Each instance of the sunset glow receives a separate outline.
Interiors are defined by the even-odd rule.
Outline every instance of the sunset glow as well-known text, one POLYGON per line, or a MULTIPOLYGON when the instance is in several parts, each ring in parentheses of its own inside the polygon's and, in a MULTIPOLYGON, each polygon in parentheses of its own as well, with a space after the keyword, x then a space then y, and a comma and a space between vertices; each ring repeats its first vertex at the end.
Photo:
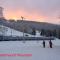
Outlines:
POLYGON ((46 17, 42 16, 39 14, 35 12, 32 12, 32 14, 22 10, 12 11, 11 10, 9 11, 10 10, 4 12, 4 14, 5 18, 8 19, 15 19, 16 20, 21 19, 21 15, 22 16, 27 20, 37 21, 35 20, 42 22, 43 22, 46 17))
POLYGON ((60 17, 59 19, 60 15, 60 0, 0 0, 0 6, 4 8, 4 17, 7 19, 13 19, 18 20, 16 19, 21 19, 21 16, 23 16, 25 20, 33 21, 44 22, 53 23, 60 24, 59 21, 60 23, 60 17))

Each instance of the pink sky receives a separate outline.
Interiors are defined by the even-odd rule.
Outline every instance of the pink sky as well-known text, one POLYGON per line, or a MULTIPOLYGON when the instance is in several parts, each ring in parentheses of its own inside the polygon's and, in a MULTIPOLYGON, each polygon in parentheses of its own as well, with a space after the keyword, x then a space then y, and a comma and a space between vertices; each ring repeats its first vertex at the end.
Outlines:
POLYGON ((59 19, 60 15, 60 0, 0 0, 0 7, 1 5, 4 9, 4 17, 7 19, 21 19, 21 15, 22 16, 27 20, 35 21, 44 22, 54 23, 59 24, 60 22, 60 17, 59 19))

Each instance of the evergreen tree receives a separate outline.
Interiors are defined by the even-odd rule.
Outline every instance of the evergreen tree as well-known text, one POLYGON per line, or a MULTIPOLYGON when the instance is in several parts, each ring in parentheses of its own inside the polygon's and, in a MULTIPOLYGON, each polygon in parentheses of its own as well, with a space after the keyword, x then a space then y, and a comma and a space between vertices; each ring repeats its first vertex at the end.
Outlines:
POLYGON ((52 35, 55 37, 57 37, 57 33, 56 30, 53 30, 52 35))
POLYGON ((58 33, 57 38, 59 38, 60 40, 60 30, 58 30, 58 31, 57 35, 58 33))
POLYGON ((51 37, 52 35, 52 31, 50 30, 46 30, 45 29, 44 34, 46 37, 51 37))
POLYGON ((36 28, 32 29, 32 35, 36 35, 36 30, 34 29, 36 28))
POLYGON ((46 32, 43 28, 41 31, 41 35, 43 36, 47 33, 46 32))

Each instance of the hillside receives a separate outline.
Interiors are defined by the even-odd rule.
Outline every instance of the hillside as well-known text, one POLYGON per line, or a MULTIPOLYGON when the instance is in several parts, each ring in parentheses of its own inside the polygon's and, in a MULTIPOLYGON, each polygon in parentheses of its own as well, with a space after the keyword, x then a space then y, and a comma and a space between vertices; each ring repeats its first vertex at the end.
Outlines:
POLYGON ((32 29, 35 29, 40 31, 42 29, 49 30, 60 29, 60 25, 53 24, 44 22, 37 22, 31 21, 27 21, 23 20, 25 21, 19 20, 16 21, 12 20, 11 21, 9 20, 10 21, 6 20, 2 19, 4 20, 0 19, 0 24, 1 24, 8 27, 12 28, 19 31, 23 31, 24 28, 25 32, 30 33, 32 32, 32 29))

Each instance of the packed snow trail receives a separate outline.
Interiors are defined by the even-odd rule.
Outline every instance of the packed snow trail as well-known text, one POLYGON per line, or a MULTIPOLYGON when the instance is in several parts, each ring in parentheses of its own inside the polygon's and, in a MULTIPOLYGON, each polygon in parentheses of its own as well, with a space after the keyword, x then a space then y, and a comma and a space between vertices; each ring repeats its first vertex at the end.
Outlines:
POLYGON ((0 54, 28 54, 29 53, 33 55, 29 57, 27 56, 25 57, 21 56, 23 57, 19 56, 0 56, 0 60, 60 60, 60 41, 58 40, 54 40, 53 42, 52 40, 53 46, 53 48, 49 48, 49 41, 46 41, 46 48, 43 48, 42 43, 42 41, 26 41, 24 44, 23 41, 1 41, 0 44, 0 54))

